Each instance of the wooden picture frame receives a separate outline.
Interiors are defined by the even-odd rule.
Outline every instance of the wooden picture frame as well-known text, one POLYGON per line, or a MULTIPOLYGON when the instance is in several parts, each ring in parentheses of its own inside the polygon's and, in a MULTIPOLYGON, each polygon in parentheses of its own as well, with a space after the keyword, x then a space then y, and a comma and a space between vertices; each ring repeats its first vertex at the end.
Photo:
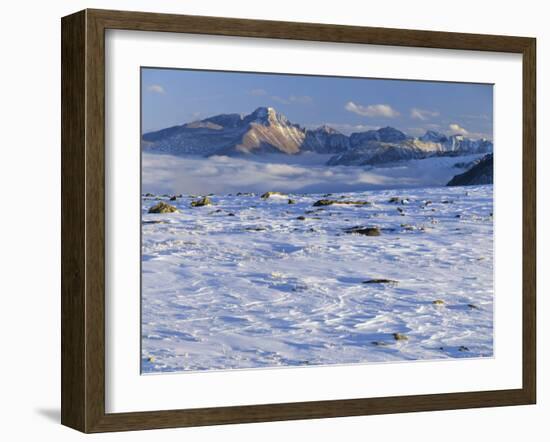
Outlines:
POLYGON ((100 10, 85 10, 62 18, 62 369, 62 424, 87 433, 237 423, 305 419, 528 404, 534 404, 536 399, 536 54, 536 41, 532 38, 302 23, 268 21, 100 10), (105 96, 105 33, 107 29, 150 31, 345 43, 500 52, 521 54, 523 61, 523 322, 522 387, 517 389, 290 403, 109 414, 105 412, 105 96))

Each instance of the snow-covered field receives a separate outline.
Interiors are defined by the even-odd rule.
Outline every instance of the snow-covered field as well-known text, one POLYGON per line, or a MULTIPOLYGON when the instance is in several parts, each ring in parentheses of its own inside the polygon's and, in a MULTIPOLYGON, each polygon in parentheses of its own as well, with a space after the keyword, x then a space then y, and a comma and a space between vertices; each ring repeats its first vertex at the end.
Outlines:
POLYGON ((433 187, 324 194, 291 194, 263 199, 257 194, 210 196, 214 205, 190 208, 191 196, 186 194, 174 201, 159 197, 180 209, 178 213, 149 214, 147 209, 158 202, 156 197, 142 197, 142 371, 151 372, 379 362, 464 357, 492 357, 493 350, 493 185, 470 187, 433 187), (370 205, 334 205, 314 208, 314 202, 324 198, 341 201, 366 200, 370 205), (381 228, 381 236, 368 236, 344 231, 356 226, 381 228), (370 279, 390 279, 394 283, 364 283, 370 279), (391 196, 406 200, 397 203, 389 202, 391 196), (290 197, 296 204, 287 204, 290 197))

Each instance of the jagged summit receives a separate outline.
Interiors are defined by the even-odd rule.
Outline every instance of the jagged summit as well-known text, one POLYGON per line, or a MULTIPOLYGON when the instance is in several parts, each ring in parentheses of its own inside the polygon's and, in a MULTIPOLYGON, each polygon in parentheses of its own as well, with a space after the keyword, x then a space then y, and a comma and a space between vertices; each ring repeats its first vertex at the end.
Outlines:
POLYGON ((361 165, 385 163, 409 159, 422 158, 433 155, 458 155, 493 152, 493 143, 487 139, 473 140, 461 135, 446 135, 429 129, 422 137, 414 138, 391 126, 344 135, 326 124, 314 129, 308 129, 289 121, 287 117, 272 107, 259 107, 247 115, 241 115, 236 113, 222 114, 153 132, 147 133, 142 136, 143 149, 155 152, 167 152, 178 155, 244 155, 270 153, 279 153, 293 155, 308 151, 323 154, 334 154, 328 164, 339 165, 361 165))
POLYGON ((283 114, 279 113, 272 107, 259 107, 248 115, 244 117, 244 121, 248 123, 260 123, 265 125, 276 124, 289 124, 288 119, 283 114))
POLYGON ((326 124, 324 124, 314 129, 311 131, 322 132, 329 134, 339 134, 340 132, 338 131, 326 124))
POLYGON ((432 130, 427 130, 425 134, 419 138, 421 141, 426 142, 430 142, 443 143, 445 142, 449 139, 446 135, 436 131, 432 130))

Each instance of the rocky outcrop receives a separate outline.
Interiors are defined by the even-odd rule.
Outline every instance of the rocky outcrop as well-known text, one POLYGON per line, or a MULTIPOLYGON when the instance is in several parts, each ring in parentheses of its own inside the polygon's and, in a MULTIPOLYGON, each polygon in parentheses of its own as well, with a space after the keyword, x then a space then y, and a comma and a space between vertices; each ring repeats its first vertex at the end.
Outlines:
POLYGON ((344 230, 346 233, 363 235, 368 236, 380 236, 381 232, 380 228, 376 227, 355 227, 344 230))
POLYGON ((191 207, 200 207, 210 205, 212 204, 212 201, 206 196, 204 197, 199 199, 191 202, 191 207))
POLYGON ((261 195, 261 199, 268 199, 272 197, 287 197, 287 195, 281 192, 277 191, 268 191, 261 195))
POLYGON ((465 186, 474 185, 493 184, 493 154, 488 154, 481 159, 480 161, 465 172, 454 176, 447 184, 447 186, 465 186))
POLYGON ((169 213, 178 212, 178 209, 175 207, 162 201, 160 201, 160 202, 153 206, 149 208, 148 213, 153 213, 162 214, 169 213))

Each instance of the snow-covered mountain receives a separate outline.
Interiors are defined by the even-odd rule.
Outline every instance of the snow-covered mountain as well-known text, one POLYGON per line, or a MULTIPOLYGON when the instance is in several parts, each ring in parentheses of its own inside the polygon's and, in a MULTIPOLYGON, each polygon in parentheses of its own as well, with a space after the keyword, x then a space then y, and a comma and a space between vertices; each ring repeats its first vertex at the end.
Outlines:
POLYGON ((327 163, 331 165, 371 165, 413 159, 418 159, 436 155, 462 155, 493 152, 493 143, 485 139, 473 140, 460 135, 448 136, 431 130, 419 138, 410 137, 396 128, 388 127, 345 135, 326 125, 315 129, 307 129, 291 122, 284 116, 271 107, 261 107, 245 117, 238 114, 223 114, 197 121, 144 134, 142 138, 143 149, 152 152, 164 152, 179 155, 244 155, 268 153, 279 153, 293 155, 308 151, 324 154, 334 154, 327 163))
POLYGON ((304 141, 301 147, 302 150, 307 151, 311 151, 324 154, 333 154, 348 151, 351 146, 349 137, 324 124, 323 126, 313 130, 306 130, 304 141))
POLYGON ((245 117, 238 114, 224 114, 193 122, 182 125, 144 134, 142 138, 144 150, 166 152, 181 155, 200 155, 209 156, 215 154, 225 155, 275 152, 287 154, 298 154, 306 136, 306 131, 298 125, 293 124, 283 115, 268 107, 261 107, 245 117))

